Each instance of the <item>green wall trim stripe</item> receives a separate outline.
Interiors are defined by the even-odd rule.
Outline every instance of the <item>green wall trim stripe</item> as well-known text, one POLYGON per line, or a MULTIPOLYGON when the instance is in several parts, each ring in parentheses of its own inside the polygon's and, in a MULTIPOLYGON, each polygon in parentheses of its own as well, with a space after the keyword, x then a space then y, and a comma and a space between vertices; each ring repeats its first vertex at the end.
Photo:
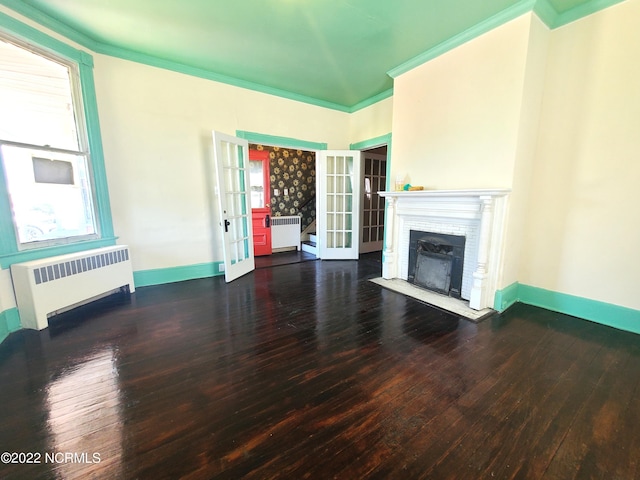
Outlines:
MULTIPOLYGON (((352 150, 364 150, 373 148, 384 145, 390 146, 391 140, 391 133, 389 133, 384 135, 351 144, 349 148, 352 150)), ((389 155, 386 156, 390 159, 389 155)))
POLYGON ((224 262, 212 262, 208 263, 198 264, 184 266, 138 271, 134 271, 134 283, 136 288, 141 287, 177 282, 221 275, 224 273, 224 262))
POLYGON ((388 71, 387 74, 394 79, 407 72, 484 34, 518 17, 531 11, 535 5, 535 0, 528 0, 519 2, 484 21, 456 35, 400 65, 388 71))
POLYGON ((11 308, 0 313, 0 343, 11 333, 17 331, 21 329, 20 317, 17 308, 11 308))
POLYGON ((640 310, 635 310, 628 308, 585 298, 561 293, 521 284, 518 289, 518 295, 521 301, 530 305, 539 306, 554 311, 593 321, 616 328, 640 334, 640 310))
POLYGON ((236 132, 236 136, 246 140, 250 143, 292 148, 311 150, 327 150, 327 143, 314 142, 296 139, 288 137, 283 137, 238 130, 236 132))
POLYGON ((550 310, 588 320, 619 329, 635 333, 640 333, 640 311, 630 308, 572 295, 566 294, 518 283, 515 283, 497 292, 494 303, 496 310, 502 311, 517 301, 530 305, 541 307, 550 310))

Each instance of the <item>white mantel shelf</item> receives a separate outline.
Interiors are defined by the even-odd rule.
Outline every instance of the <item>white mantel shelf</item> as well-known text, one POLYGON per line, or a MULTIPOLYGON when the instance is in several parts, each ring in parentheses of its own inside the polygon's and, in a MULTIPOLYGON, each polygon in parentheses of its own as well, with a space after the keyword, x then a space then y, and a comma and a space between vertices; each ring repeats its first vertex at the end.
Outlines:
POLYGON ((469 301, 469 307, 476 310, 493 307, 493 299, 502 271, 502 254, 507 200, 510 190, 497 188, 486 189, 425 190, 403 191, 381 191, 377 194, 386 198, 387 210, 386 228, 387 233, 383 259, 383 278, 388 279, 399 278, 407 281, 409 236, 410 229, 463 235, 467 237, 463 270, 463 297, 469 301))
POLYGON ((497 197, 504 196, 510 193, 511 189, 468 189, 446 190, 434 190, 424 189, 426 190, 402 191, 379 191, 377 195, 384 197, 410 198, 429 197, 497 197))

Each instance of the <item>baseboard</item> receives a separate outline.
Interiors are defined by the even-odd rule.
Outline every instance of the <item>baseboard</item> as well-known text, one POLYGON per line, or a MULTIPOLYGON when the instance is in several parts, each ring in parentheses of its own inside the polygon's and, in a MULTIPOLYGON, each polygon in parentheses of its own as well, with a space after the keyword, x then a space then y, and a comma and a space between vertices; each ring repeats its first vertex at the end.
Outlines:
POLYGON ((4 341, 10 333, 20 330, 22 328, 21 326, 19 313, 17 308, 11 308, 0 313, 0 342, 4 341))
POLYGON ((136 288, 140 287, 156 285, 210 277, 224 274, 224 262, 212 262, 207 263, 175 267, 138 271, 134 271, 134 281, 136 288))
POLYGON ((582 297, 566 294, 522 284, 516 282, 502 290, 496 292, 494 300, 494 308, 499 311, 503 311, 510 306, 517 302, 539 307, 580 318, 634 333, 640 333, 640 310, 633 309, 582 297))
POLYGON ((501 290, 496 291, 494 298, 494 310, 501 312, 505 310, 514 304, 518 301, 518 295, 519 283, 515 281, 514 283, 505 288, 501 290))

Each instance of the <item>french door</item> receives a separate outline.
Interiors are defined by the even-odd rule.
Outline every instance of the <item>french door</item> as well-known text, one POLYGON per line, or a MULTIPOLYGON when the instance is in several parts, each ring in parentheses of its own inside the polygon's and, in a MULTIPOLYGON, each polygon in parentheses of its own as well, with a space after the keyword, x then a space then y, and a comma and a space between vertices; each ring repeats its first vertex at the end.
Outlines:
POLYGON ((385 205, 384 198, 378 195, 378 191, 382 191, 386 190, 386 171, 387 159, 386 155, 375 154, 368 152, 363 152, 363 166, 364 164, 362 183, 361 202, 362 213, 361 238, 360 253, 367 253, 377 251, 381 251, 383 247, 385 205))
POLYGON ((255 269, 249 183, 249 166, 248 141, 239 138, 213 131, 213 142, 218 191, 219 195, 219 209, 223 240, 225 275, 225 281, 229 282, 255 269))
POLYGON ((341 150, 343 151, 318 151, 318 160, 316 165, 317 179, 317 228, 319 255, 320 259, 358 259, 360 240, 360 182, 361 152, 357 151, 341 150))

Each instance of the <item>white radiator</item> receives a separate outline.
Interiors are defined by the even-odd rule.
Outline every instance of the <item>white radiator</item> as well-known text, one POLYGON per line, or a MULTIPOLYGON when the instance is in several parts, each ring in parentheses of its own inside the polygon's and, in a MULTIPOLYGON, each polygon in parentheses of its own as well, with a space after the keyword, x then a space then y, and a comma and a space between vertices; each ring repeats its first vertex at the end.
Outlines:
POLYGON ((282 216, 278 217, 271 217, 272 250, 289 247, 296 247, 297 250, 300 250, 301 220, 299 216, 282 216))
POLYGON ((127 246, 118 245, 11 265, 11 272, 18 309, 23 327, 40 330, 48 327, 48 316, 63 308, 78 305, 109 292, 125 287, 131 292, 135 291, 131 262, 127 246))

